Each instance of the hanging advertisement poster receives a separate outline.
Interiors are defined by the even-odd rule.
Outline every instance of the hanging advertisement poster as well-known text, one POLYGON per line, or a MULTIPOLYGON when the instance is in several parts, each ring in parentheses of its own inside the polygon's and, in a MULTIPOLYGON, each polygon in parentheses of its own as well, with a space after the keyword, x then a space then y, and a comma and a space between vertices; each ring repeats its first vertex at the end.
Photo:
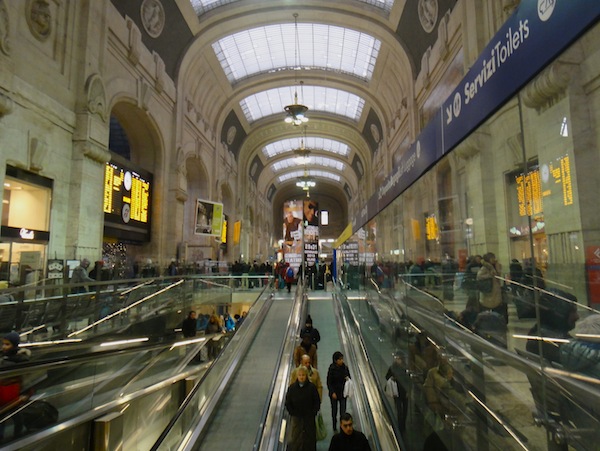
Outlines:
POLYGON ((312 199, 305 199, 303 202, 304 236, 304 243, 305 261, 308 268, 314 267, 317 262, 318 254, 319 224, 319 211, 318 202, 312 199))
POLYGON ((221 236, 223 220, 223 204, 200 199, 197 199, 196 210, 196 217, 194 233, 197 235, 202 235, 221 236))
POLYGON ((283 223, 282 227, 283 239, 282 250, 285 261, 291 265, 297 274, 302 258, 303 229, 302 226, 302 201, 290 201, 284 203, 283 210, 283 223))

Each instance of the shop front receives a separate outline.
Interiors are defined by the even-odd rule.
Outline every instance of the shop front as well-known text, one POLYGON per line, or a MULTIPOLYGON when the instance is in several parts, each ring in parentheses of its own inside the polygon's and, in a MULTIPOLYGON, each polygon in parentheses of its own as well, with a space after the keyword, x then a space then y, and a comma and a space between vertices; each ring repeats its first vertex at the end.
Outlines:
POLYGON ((6 171, 3 186, 2 220, 0 231, 0 288, 34 283, 43 278, 50 232, 49 228, 53 182, 52 180, 27 171, 9 166, 6 171))

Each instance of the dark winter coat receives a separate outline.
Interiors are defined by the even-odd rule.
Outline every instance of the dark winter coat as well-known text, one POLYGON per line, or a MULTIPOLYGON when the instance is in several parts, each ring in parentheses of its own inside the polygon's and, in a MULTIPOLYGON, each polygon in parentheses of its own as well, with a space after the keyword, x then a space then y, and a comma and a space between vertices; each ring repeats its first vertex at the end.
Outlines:
POLYGON ((301 330, 300 334, 301 338, 304 334, 308 333, 311 337, 312 342, 318 349, 318 345, 317 345, 320 340, 320 335, 319 331, 315 328, 311 326, 312 327, 306 327, 301 330))
POLYGON ((372 451, 366 437, 361 431, 354 430, 352 434, 348 435, 342 432, 334 435, 331 440, 329 448, 329 451, 372 451))
POLYGON ((307 380, 301 387, 298 381, 288 387, 285 403, 286 408, 291 417, 291 435, 288 447, 289 451, 312 451, 316 450, 316 430, 315 417, 320 408, 320 398, 316 386, 307 380))
POLYGON ((196 336, 196 332, 197 320, 194 318, 187 317, 183 322, 182 325, 182 332, 184 337, 194 337, 196 336))
POLYGON ((336 393, 337 399, 343 399, 344 384, 346 380, 346 377, 350 378, 349 368, 344 364, 342 366, 338 366, 336 363, 332 363, 329 367, 327 377, 327 385, 329 392, 329 397, 331 397, 333 393, 336 393))

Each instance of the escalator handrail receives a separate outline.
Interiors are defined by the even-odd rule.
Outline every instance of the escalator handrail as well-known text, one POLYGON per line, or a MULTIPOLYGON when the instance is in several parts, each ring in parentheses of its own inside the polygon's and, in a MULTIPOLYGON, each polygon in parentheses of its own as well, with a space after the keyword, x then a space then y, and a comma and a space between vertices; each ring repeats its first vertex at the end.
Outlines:
POLYGON ((307 303, 304 283, 299 282, 295 295, 294 304, 287 325, 286 334, 278 352, 278 358, 267 398, 261 417, 260 424, 252 450, 275 450, 279 438, 283 418, 285 414, 284 403, 289 380, 290 368, 293 364, 293 356, 301 319, 304 315, 307 303), (286 374, 285 378, 278 378, 278 374, 286 374), (265 429, 269 431, 268 437, 265 438, 265 429))
MULTIPOLYGON (((336 314, 340 327, 342 338, 350 338, 353 342, 349 344, 348 340, 343 340, 344 346, 348 354, 349 360, 359 364, 359 367, 369 371, 353 371, 357 380, 354 384, 354 391, 360 393, 355 398, 358 411, 362 418, 367 420, 375 450, 401 449, 401 446, 391 427, 384 428, 378 427, 374 417, 374 412, 386 413, 381 401, 381 396, 367 396, 367 391, 379 394, 380 390, 375 377, 376 372, 368 358, 368 352, 362 334, 360 326, 345 296, 341 296, 339 292, 334 293, 335 304, 337 305, 336 314), (350 314, 351 318, 344 314, 340 314, 344 309, 341 303, 345 303, 345 308, 350 314)), ((392 418, 387 418, 390 425, 392 418)))
MULTIPOLYGON (((225 388, 237 370, 242 357, 246 352, 253 340, 252 339, 258 332, 260 326, 264 321, 273 302, 273 293, 271 292, 254 319, 247 317, 244 321, 244 340, 236 350, 236 354, 233 359, 235 363, 228 367, 226 373, 222 379, 217 390, 207 402, 212 405, 207 409, 206 418, 200 418, 203 424, 195 428, 193 433, 187 437, 187 443, 180 446, 180 450, 189 449, 189 446, 195 442, 201 434, 204 426, 208 421, 212 413, 211 409, 217 404, 225 388)), ((165 440, 171 431, 188 408, 198 408, 198 406, 192 405, 192 401, 206 378, 210 376, 211 372, 222 356, 222 351, 209 370, 203 376, 186 397, 177 411, 171 420, 162 432, 151 449, 151 451, 157 451, 165 440)), ((267 287, 265 287, 261 296, 263 295, 267 287)))
POLYGON ((131 309, 140 305, 145 302, 149 301, 153 299, 157 296, 184 283, 183 279, 179 280, 179 281, 172 283, 166 287, 154 292, 147 296, 126 306, 126 307, 120 309, 115 312, 111 313, 79 330, 70 333, 66 336, 69 338, 76 336, 96 326, 117 316, 127 312, 131 309))
MULTIPOLYGON (((49 428, 33 433, 15 441, 2 445, 2 451, 17 451, 44 441, 45 439, 72 427, 85 423, 100 417, 134 400, 161 390, 202 371, 202 367, 195 367, 188 371, 181 373, 174 377, 170 377, 154 384, 113 400, 101 406, 96 407, 88 411, 54 425, 49 428)), ((165 347, 171 345, 167 344, 165 347)))
POLYGON ((84 353, 71 356, 61 356, 45 360, 37 360, 20 363, 14 366, 0 367, 0 379, 9 378, 15 376, 23 375, 30 371, 51 370, 67 364, 79 364, 88 363, 100 358, 104 358, 121 354, 123 355, 158 350, 172 346, 179 341, 170 341, 168 342, 152 343, 142 342, 133 344, 125 349, 109 349, 98 351, 84 353))

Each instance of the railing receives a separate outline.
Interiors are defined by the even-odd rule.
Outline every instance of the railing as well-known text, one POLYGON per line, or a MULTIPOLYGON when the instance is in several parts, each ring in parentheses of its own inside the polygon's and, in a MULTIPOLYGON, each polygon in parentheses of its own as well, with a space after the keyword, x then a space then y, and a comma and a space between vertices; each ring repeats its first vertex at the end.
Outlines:
POLYGON ((264 320, 273 301, 273 294, 262 294, 244 321, 244 326, 234 335, 230 344, 217 358, 210 370, 195 387, 193 391, 188 395, 176 413, 157 439, 151 450, 168 450, 172 449, 185 450, 191 449, 202 434, 223 393, 238 367, 264 320))
MULTIPOLYGON (((27 290, 14 288, 0 292, 0 326, 1 335, 16 330, 20 335, 22 341, 31 342, 56 341, 71 338, 84 339, 96 335, 139 333, 140 329, 156 329, 162 334, 165 328, 172 329, 183 320, 182 313, 193 306, 210 305, 230 305, 234 294, 241 289, 240 278, 236 279, 229 276, 187 276, 100 282, 94 283, 90 292, 76 293, 85 284, 73 284, 38 286, 35 292, 41 295, 31 299, 24 299, 23 293, 27 290)), ((253 285, 266 287, 271 281, 262 276, 251 278, 253 285)))
MULTIPOLYGON (((400 354, 406 373, 403 383, 409 395, 410 413, 425 422, 423 440, 435 429, 446 445, 456 449, 473 448, 482 449, 528 449, 532 446, 537 449, 563 450, 572 447, 579 449, 594 449, 600 439, 600 413, 597 407, 600 401, 600 380, 568 370, 558 362, 550 362, 537 345, 530 348, 539 350, 535 354, 525 351, 525 343, 538 337, 550 346, 563 346, 574 338, 568 337, 558 339, 542 329, 542 333, 529 333, 530 329, 540 325, 540 313, 531 318, 518 318, 513 303, 514 292, 508 291, 508 330, 503 315, 490 316, 502 318, 504 329, 495 332, 482 322, 473 328, 465 327, 459 320, 459 315, 452 311, 459 304, 461 311, 464 306, 460 290, 454 302, 441 301, 431 287, 424 288, 400 281, 387 288, 374 287, 348 292, 350 303, 362 330, 369 361, 377 376, 382 399, 390 415, 395 416, 395 406, 383 394, 385 375, 395 354, 400 354), (448 410, 444 413, 432 412, 424 393, 423 382, 430 372, 414 366, 416 336, 422 332, 427 333, 427 343, 436 350, 438 362, 449 362, 454 374, 447 399, 448 410)), ((588 307, 579 305, 569 296, 562 296, 554 289, 543 290, 521 285, 520 290, 530 290, 530 299, 548 312, 549 303, 541 298, 551 296, 556 309, 579 312, 581 316, 598 313, 588 307)), ((413 283, 416 276, 412 275, 406 279, 413 283)))
MULTIPOLYGON (((0 380, 19 379, 24 397, 20 406, 3 410, 0 423, 5 424, 3 449, 17 449, 42 441, 49 441, 66 429, 78 427, 105 413, 119 409, 124 410, 139 398, 158 391, 169 391, 173 383, 204 371, 211 364, 198 365, 195 358, 213 337, 200 335, 195 339, 177 340, 176 330, 189 309, 202 303, 211 310, 223 304, 209 304, 209 292, 222 300, 221 293, 226 292, 230 302, 233 291, 229 282, 209 281, 194 277, 186 280, 182 278, 147 280, 139 285, 118 287, 119 296, 123 299, 122 308, 69 334, 74 338, 21 343, 32 350, 36 360, 9 368, 0 368, 0 380), (59 425, 44 424, 43 431, 25 430, 25 436, 15 440, 13 423, 15 418, 35 407, 41 400, 59 412, 59 425), (160 328, 156 329, 157 321, 144 321, 145 317, 160 318, 160 328), (146 333, 151 333, 155 338, 154 343, 146 333), (152 294, 147 295, 147 289, 155 289, 152 294), (137 322, 128 321, 133 317, 139 318, 137 322), (97 339, 102 334, 104 343, 97 339), (60 355, 60 359, 51 356, 60 355)), ((160 429, 143 435, 150 448, 160 433, 160 429)), ((239 341, 234 334, 223 334, 218 346, 223 349, 229 340, 239 341)), ((261 291, 255 291, 246 301, 260 295, 261 291)), ((166 423, 171 418, 165 409, 166 423)), ((253 306, 248 316, 255 316, 253 306)), ((33 302, 52 302, 52 300, 39 300, 33 302)), ((23 336, 31 339, 32 332, 23 336)))
POLYGON ((394 430, 390 426, 393 422, 390 415, 384 408, 377 381, 369 360, 367 348, 362 338, 361 326, 355 317, 347 299, 337 290, 335 297, 337 308, 336 317, 343 337, 342 345, 348 360, 354 368, 361 368, 361 370, 353 372, 354 391, 353 402, 362 431, 368 437, 375 450, 382 451, 396 449, 401 450, 400 442, 394 434, 394 430))
POLYGON ((266 451, 279 450, 285 449, 286 426, 289 422, 289 416, 285 410, 285 400, 289 383, 289 378, 293 364, 293 355, 302 318, 306 317, 307 302, 305 289, 306 284, 299 280, 298 287, 295 293, 295 301, 286 329, 286 335, 279 350, 277 362, 269 391, 268 400, 261 415, 261 421, 253 449, 266 451))

